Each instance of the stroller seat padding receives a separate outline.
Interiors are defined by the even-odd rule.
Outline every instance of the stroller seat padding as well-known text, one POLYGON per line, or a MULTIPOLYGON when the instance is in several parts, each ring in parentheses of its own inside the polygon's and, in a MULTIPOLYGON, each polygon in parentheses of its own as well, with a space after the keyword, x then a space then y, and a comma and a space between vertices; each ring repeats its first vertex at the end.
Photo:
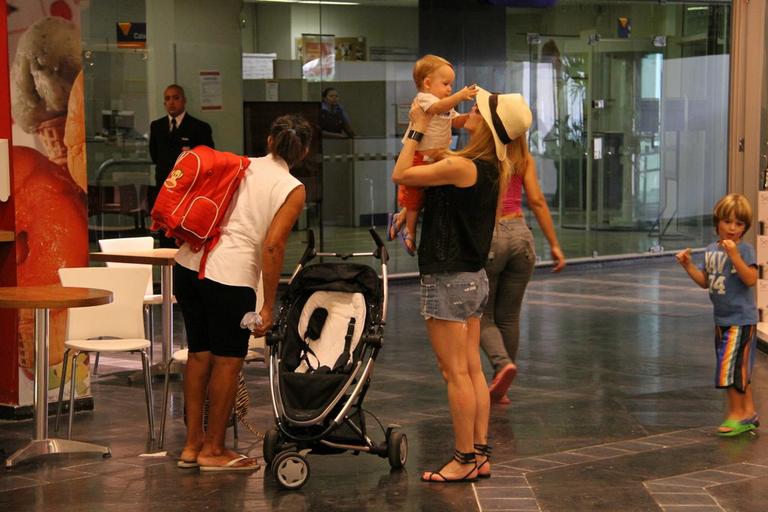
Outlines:
MULTIPOLYGON (((300 338, 305 339, 313 353, 308 353, 307 358, 314 369, 324 366, 332 368, 345 348, 345 341, 350 325, 350 320, 354 318, 354 329, 349 352, 351 356, 359 342, 364 329, 366 317, 366 306, 363 294, 334 291, 316 291, 307 300, 302 310, 297 327, 300 338), (318 334, 314 333, 308 337, 307 332, 313 314, 317 308, 323 308, 328 311, 318 338, 312 339, 318 334)), ((306 373, 309 368, 306 361, 302 361, 294 371, 300 373, 306 373)), ((312 332, 317 326, 313 325, 312 332)))

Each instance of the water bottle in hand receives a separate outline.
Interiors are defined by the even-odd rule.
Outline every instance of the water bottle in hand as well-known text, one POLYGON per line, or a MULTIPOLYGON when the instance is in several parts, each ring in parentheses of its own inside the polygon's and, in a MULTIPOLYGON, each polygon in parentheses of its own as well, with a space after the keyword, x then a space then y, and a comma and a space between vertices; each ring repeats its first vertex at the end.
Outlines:
POLYGON ((240 327, 252 331, 257 327, 262 324, 262 319, 259 313, 255 311, 245 313, 240 323, 240 327))

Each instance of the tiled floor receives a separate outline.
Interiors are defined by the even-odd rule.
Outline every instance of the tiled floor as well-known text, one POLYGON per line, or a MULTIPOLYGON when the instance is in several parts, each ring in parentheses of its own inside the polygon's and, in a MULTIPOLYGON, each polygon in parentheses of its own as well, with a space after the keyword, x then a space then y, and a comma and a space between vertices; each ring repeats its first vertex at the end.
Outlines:
MULTIPOLYGON (((705 291, 698 289, 670 258, 589 270, 570 270, 557 277, 545 272, 537 274, 529 288, 523 313, 520 373, 511 390, 512 405, 493 407, 490 438, 494 448, 494 478, 474 484, 447 485, 420 483, 420 470, 438 468, 451 451, 451 430, 444 388, 417 312, 418 289, 414 283, 393 283, 386 340, 365 406, 385 424, 400 423, 411 444, 406 471, 390 472, 387 461, 371 455, 309 456, 311 478, 302 490, 291 492, 279 490, 271 475, 210 475, 175 468, 173 456, 182 445, 184 428, 180 416, 180 382, 174 382, 172 418, 165 438, 170 457, 139 457, 152 448, 147 442, 142 386, 126 384, 126 371, 110 374, 121 361, 102 361, 102 375, 94 385, 95 411, 77 414, 73 437, 111 445, 114 457, 106 460, 87 455, 62 455, 27 463, 0 474, 0 510, 100 510, 463 511, 519 510, 538 511, 768 511, 768 445, 758 432, 726 440, 713 434, 724 407, 723 393, 712 387, 713 362, 711 311, 705 291)), ((259 430, 272 425, 265 368, 251 367, 246 371, 252 403, 249 418, 259 430)), ((0 423, 0 447, 6 456, 24 443, 33 425, 0 423)), ((757 358, 754 381, 758 410, 768 419, 768 362, 762 352, 757 358)), ((241 429, 240 449, 257 455, 262 451, 254 435, 241 429)), ((375 421, 370 431, 380 440, 375 421)), ((155 382, 157 404, 161 386, 155 382)))

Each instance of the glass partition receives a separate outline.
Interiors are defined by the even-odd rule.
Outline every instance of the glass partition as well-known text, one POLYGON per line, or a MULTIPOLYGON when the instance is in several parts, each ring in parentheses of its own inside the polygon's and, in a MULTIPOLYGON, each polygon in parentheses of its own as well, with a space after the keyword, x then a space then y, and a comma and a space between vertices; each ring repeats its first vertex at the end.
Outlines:
MULTIPOLYGON (((729 54, 728 30, 731 6, 689 3, 655 6, 640 2, 583 2, 579 7, 563 2, 543 25, 556 26, 558 16, 571 21, 568 33, 549 29, 527 34, 527 61, 521 64, 523 91, 534 107, 535 120, 530 132, 530 148, 536 159, 540 180, 558 228, 558 235, 568 257, 588 257, 661 251, 705 245, 711 234, 709 214, 713 202, 726 191, 729 54)), ((545 257, 548 253, 543 237, 537 236, 538 253, 545 257)))
MULTIPOLYGON (((366 0, 310 3, 259 1, 221 3, 240 10, 239 41, 196 40, 192 29, 174 28, 184 39, 166 41, 177 51, 160 65, 152 51, 119 49, 114 43, 115 18, 151 22, 162 6, 140 2, 89 2, 82 9, 92 238, 146 233, 148 210, 143 187, 153 180, 146 139, 150 120, 163 114, 158 66, 195 89, 198 71, 214 67, 223 55, 242 54, 243 68, 235 70, 241 94, 220 113, 201 110, 200 98, 187 104, 192 114, 212 123, 217 147, 256 156, 264 151, 265 130, 272 116, 300 110, 317 125, 317 142, 306 164, 296 172, 308 190, 308 204, 293 232, 284 270, 288 274, 303 250, 307 228, 314 231, 321 250, 358 253, 373 249, 367 229, 374 227, 383 237, 388 213, 396 210, 396 189, 389 177, 407 125, 407 110, 416 91, 411 74, 414 61, 424 53, 436 53, 453 61, 457 76, 454 89, 475 82, 489 90, 521 92, 531 104, 535 119, 528 135, 540 181, 555 221, 558 235, 568 258, 630 254, 702 246, 710 239, 709 211, 726 187, 728 98, 731 6, 729 1, 678 2, 562 0, 549 9, 478 4, 460 8, 413 0, 366 0), (336 104, 344 110, 330 129, 323 129, 329 107, 322 105, 322 94, 334 88, 336 104), (112 205, 117 192, 128 213, 112 205)), ((416 273, 417 263, 397 241, 390 243, 391 273, 416 273)), ((533 216, 526 210, 542 262, 550 253, 533 216)), ((204 25, 214 14, 189 10, 191 21, 204 25)), ((465 144, 466 135, 456 131, 452 147, 465 144)), ((224 66, 224 87, 235 77, 224 66)))
MULTIPOLYGON (((555 220, 561 242, 569 258, 641 253, 704 245, 710 237, 709 210, 726 186, 730 6, 728 2, 673 3, 584 1, 562 1, 553 9, 474 7, 453 14, 454 41, 463 41, 465 54, 473 53, 471 17, 486 19, 504 13, 506 24, 502 35, 505 54, 493 62, 476 62, 469 58, 454 63, 457 73, 456 88, 474 81, 489 89, 523 92, 536 115, 528 137, 540 180, 555 220)), ((441 53, 440 41, 425 23, 437 15, 426 3, 383 7, 379 1, 347 6, 291 7, 290 12, 311 35, 293 33, 293 49, 316 38, 320 53, 333 42, 333 57, 324 73, 303 77, 307 100, 317 100, 321 90, 333 86, 354 130, 354 138, 323 138, 320 214, 307 224, 322 232, 325 250, 367 250, 366 229, 373 224, 383 234, 387 212, 396 210, 395 188, 388 179, 407 122, 406 109, 416 91, 410 75, 414 60, 426 52, 441 53), (372 28, 395 16, 401 26, 417 32, 394 41, 372 28), (356 51, 351 53, 348 41, 356 41, 356 51)), ((416 261, 396 242, 391 245, 393 272, 416 272, 416 261)), ((543 261, 550 254, 533 216, 526 210, 530 225, 536 233, 537 251, 543 261)), ((250 12, 257 17, 271 7, 257 1, 250 12)), ((450 44, 445 44, 445 56, 456 51, 450 44)), ((309 56, 299 53, 293 56, 305 63, 309 56)), ((456 134, 460 146, 465 136, 456 134)))
POLYGON ((145 21, 144 2, 126 3, 108 1, 81 4, 83 66, 85 93, 85 116, 89 217, 89 238, 95 244, 98 239, 145 234, 148 226, 147 219, 150 206, 147 202, 147 188, 151 184, 153 169, 149 156, 147 136, 150 122, 148 103, 148 51, 144 48, 121 48, 117 45, 115 20, 145 21))

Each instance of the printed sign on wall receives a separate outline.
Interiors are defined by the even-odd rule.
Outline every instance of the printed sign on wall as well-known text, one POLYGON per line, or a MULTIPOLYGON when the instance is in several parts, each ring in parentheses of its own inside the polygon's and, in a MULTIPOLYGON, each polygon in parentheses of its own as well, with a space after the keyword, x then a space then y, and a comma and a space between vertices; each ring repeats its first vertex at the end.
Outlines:
POLYGON ((335 35, 302 34, 300 45, 297 47, 297 51, 303 63, 302 68, 304 78, 311 81, 330 80, 334 79, 335 69, 336 52, 335 45, 335 35))
POLYGON ((117 48, 133 48, 142 49, 146 47, 146 23, 142 22, 118 22, 116 26, 117 32, 116 34, 117 48))
POLYGON ((200 100, 201 110, 223 110, 223 93, 221 75, 221 71, 200 71, 200 100))

